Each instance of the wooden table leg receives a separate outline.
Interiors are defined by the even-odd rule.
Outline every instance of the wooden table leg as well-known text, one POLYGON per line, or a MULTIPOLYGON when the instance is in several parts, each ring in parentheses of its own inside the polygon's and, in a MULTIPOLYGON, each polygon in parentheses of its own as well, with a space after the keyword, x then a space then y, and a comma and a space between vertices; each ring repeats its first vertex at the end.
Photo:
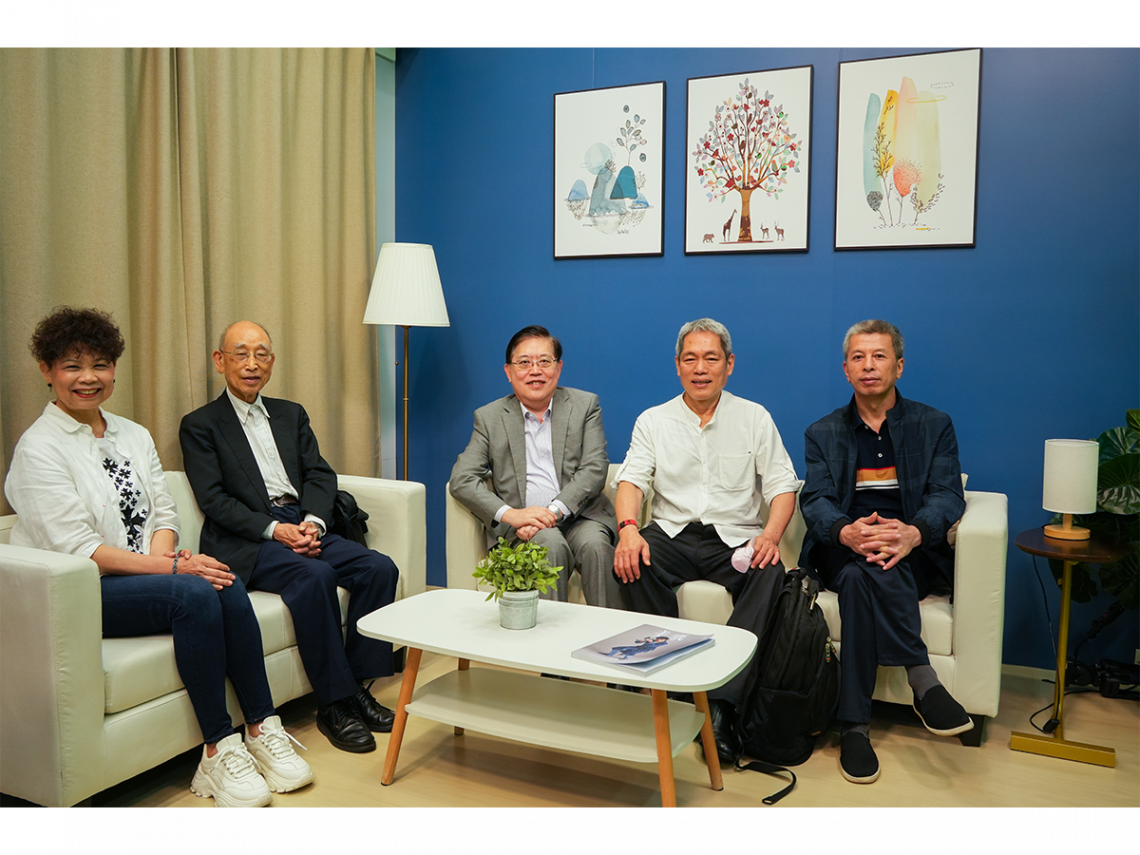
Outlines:
POLYGON ((694 692, 693 696, 696 709, 704 714, 704 722, 701 729, 701 739, 709 774, 712 789, 719 791, 723 789, 723 781, 718 754, 712 729, 708 698, 706 692, 694 692))
MULTIPOLYGON (((460 672, 469 670, 470 660, 462 658, 458 659, 458 669, 460 672)), ((461 736, 465 733, 465 729, 456 725, 454 728, 454 734, 457 736, 461 736)))
POLYGON ((662 807, 676 807, 676 798, 668 707, 667 693, 663 690, 656 689, 652 691, 652 705, 656 738, 662 807))
POLYGON ((408 654, 402 681, 392 730, 390 736, 382 774, 381 783, 386 786, 392 782, 408 717, 406 706, 412 697, 423 651, 417 648, 408 648, 408 654))

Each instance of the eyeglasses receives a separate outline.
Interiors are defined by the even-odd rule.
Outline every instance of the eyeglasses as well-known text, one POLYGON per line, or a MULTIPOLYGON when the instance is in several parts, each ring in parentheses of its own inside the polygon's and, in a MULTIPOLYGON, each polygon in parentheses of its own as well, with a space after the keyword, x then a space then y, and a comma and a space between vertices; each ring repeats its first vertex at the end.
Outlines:
POLYGON ((543 370, 547 370, 553 367, 558 360, 546 356, 535 359, 525 357, 517 361, 509 363, 514 366, 518 371, 527 371, 536 366, 543 370))
POLYGON ((257 351, 253 352, 243 351, 237 351, 231 352, 222 350, 221 352, 231 356, 237 363, 247 363, 251 356, 257 364, 264 365, 269 363, 273 359, 273 354, 267 351, 257 351))

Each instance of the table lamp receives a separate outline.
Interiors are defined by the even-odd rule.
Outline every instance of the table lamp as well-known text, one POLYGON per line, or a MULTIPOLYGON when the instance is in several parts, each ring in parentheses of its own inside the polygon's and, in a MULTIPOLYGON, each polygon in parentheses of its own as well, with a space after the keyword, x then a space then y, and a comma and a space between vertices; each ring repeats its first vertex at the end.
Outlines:
POLYGON ((408 481, 408 392, 409 374, 408 370, 410 326, 446 327, 450 325, 434 252, 430 245, 407 243, 384 243, 380 250, 363 321, 367 324, 389 324, 403 327, 403 479, 408 481))
POLYGON ((1063 524, 1045 525, 1044 530, 1045 537, 1067 540, 1088 540, 1090 536, 1089 528, 1072 526, 1072 514, 1089 514, 1096 511, 1099 450, 1099 444, 1094 441, 1055 439, 1045 441, 1043 488, 1043 509, 1063 514, 1063 524))

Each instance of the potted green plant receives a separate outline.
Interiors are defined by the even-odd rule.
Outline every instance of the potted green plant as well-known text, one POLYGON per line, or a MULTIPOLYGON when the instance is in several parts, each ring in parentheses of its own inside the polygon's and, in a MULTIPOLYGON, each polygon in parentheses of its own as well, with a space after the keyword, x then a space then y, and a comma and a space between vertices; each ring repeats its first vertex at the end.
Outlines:
MULTIPOLYGON (((1104 590, 1115 597, 1124 609, 1136 611, 1140 605, 1140 493, 1140 410, 1133 409, 1126 412, 1126 425, 1105 431, 1096 439, 1100 446, 1098 476, 1097 512, 1087 515, 1074 515, 1073 522, 1109 539, 1128 546, 1128 552, 1122 559, 1100 566, 1099 581, 1104 590)), ((1072 578, 1072 600, 1079 603, 1087 602, 1097 595, 1097 582, 1088 563, 1080 562, 1075 565, 1072 578)), ((1054 576, 1059 579, 1062 572, 1062 562, 1049 560, 1054 576)))
POLYGON ((508 629, 530 629, 537 623, 537 605, 539 593, 545 593, 557 579, 562 567, 551 567, 547 558, 548 549, 529 540, 512 547, 504 538, 500 537, 497 544, 477 566, 472 576, 493 588, 486 600, 495 599, 499 604, 501 626, 508 629))

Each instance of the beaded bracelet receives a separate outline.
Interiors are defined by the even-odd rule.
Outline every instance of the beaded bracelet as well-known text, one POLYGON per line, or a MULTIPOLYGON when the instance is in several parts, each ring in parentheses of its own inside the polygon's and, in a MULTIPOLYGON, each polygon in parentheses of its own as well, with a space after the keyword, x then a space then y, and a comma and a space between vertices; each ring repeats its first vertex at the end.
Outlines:
POLYGON ((177 573, 178 562, 180 557, 180 553, 176 553, 174 557, 173 564, 172 575, 176 575, 177 573))

